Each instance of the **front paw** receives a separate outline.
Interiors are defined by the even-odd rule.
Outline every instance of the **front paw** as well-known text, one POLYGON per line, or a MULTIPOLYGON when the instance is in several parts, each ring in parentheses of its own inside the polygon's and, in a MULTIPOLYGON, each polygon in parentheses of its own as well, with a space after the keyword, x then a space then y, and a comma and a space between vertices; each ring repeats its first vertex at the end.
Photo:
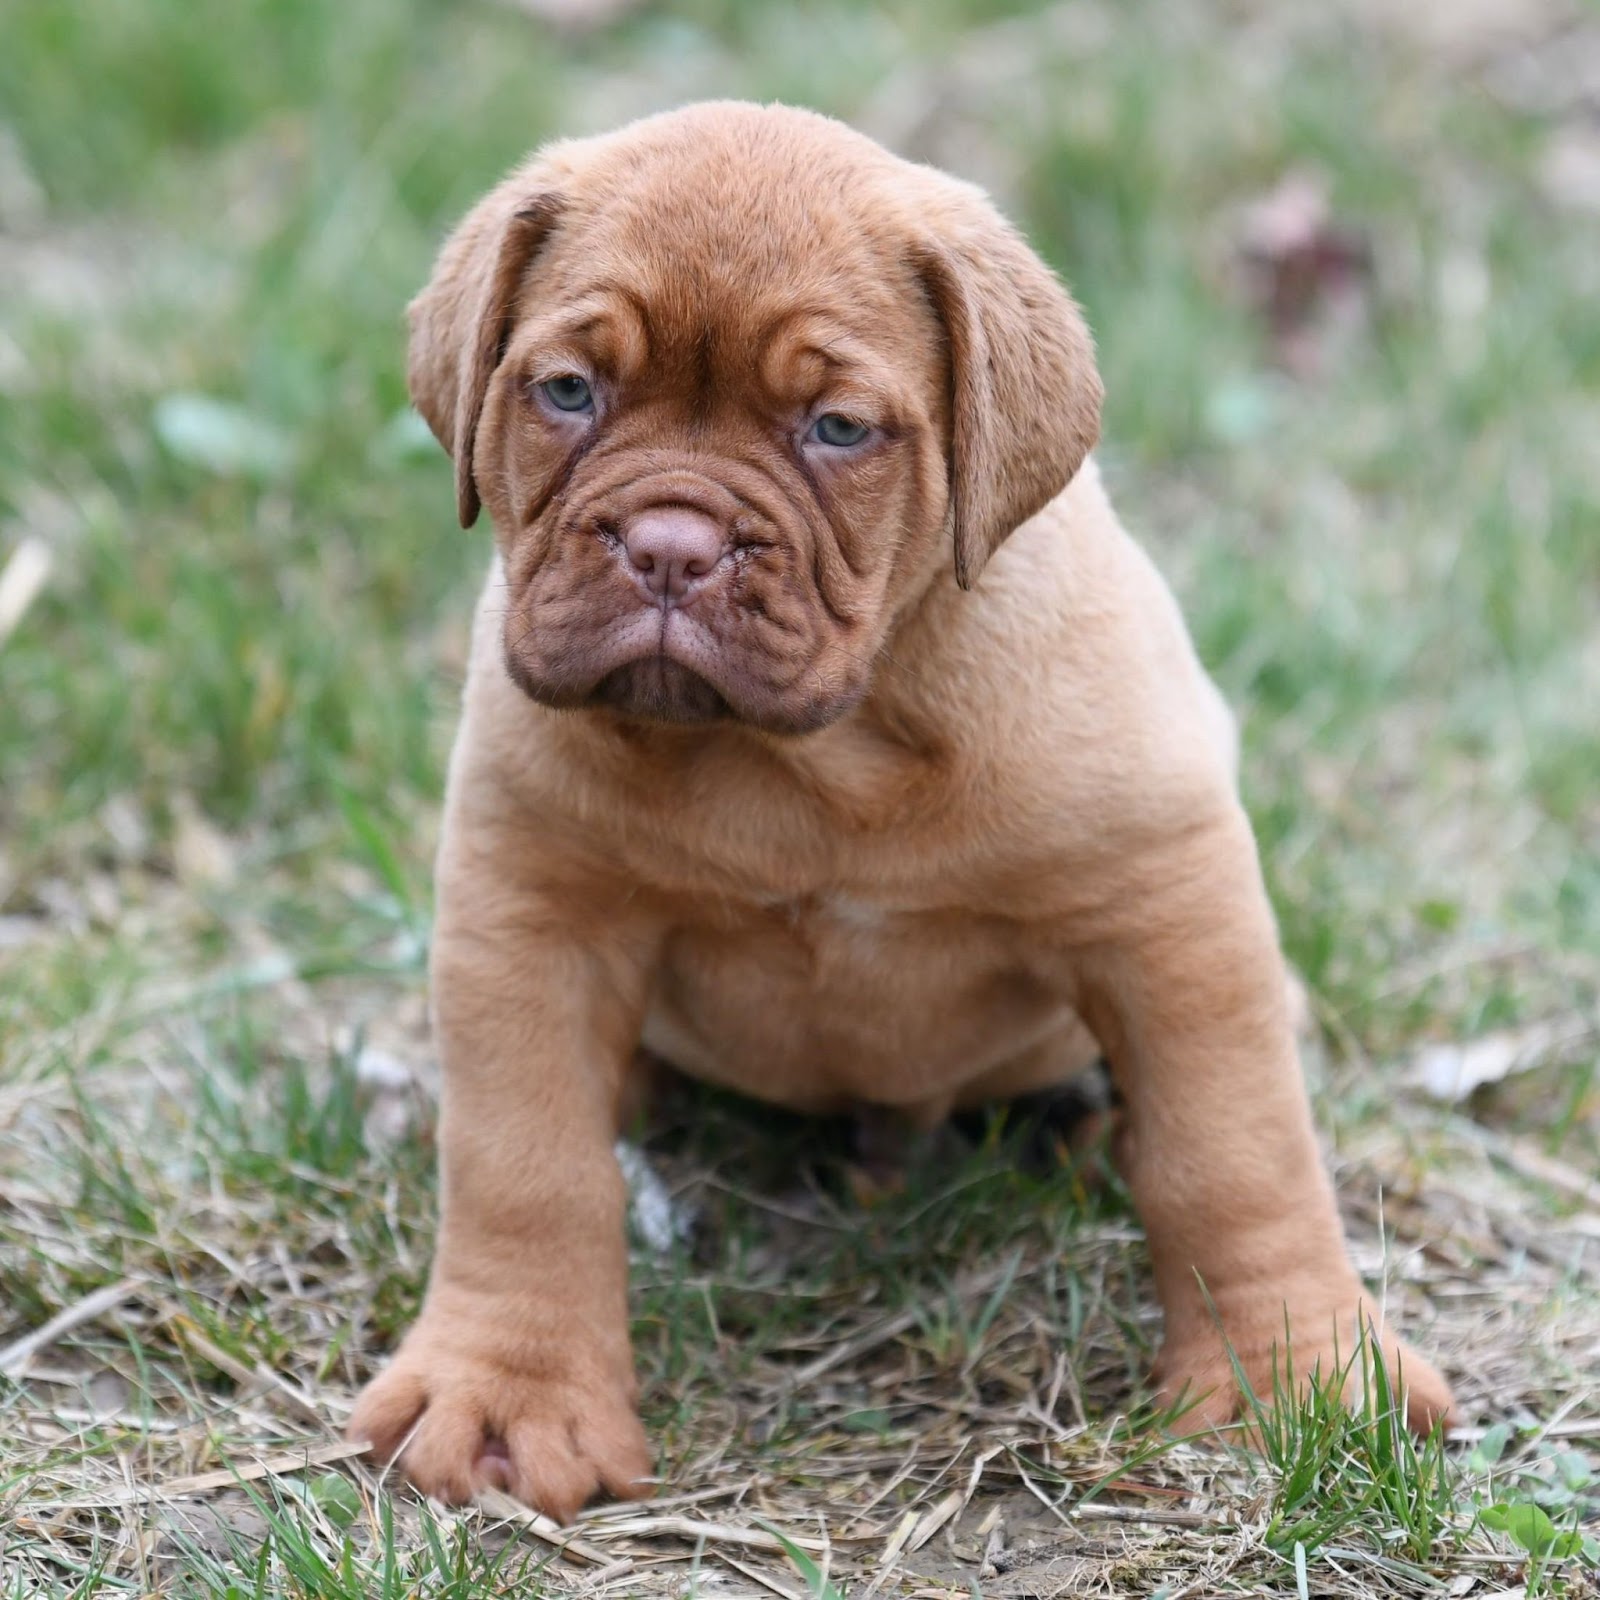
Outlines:
POLYGON ((610 1370, 590 1346, 550 1337, 518 1343, 499 1335, 492 1317, 425 1311, 388 1368, 363 1390, 347 1429, 348 1438, 367 1443, 382 1461, 394 1461, 420 1492, 451 1504, 465 1504, 484 1488, 499 1488, 564 1524, 601 1491, 620 1498, 640 1498, 650 1494, 651 1452, 633 1404, 631 1375, 610 1370))
POLYGON ((1315 1378, 1325 1388, 1341 1382, 1347 1404, 1360 1404, 1364 1390, 1363 1364, 1381 1352, 1392 1393, 1403 1397, 1405 1421, 1413 1433, 1424 1437, 1441 1424, 1447 1429, 1458 1421, 1449 1384, 1434 1367, 1407 1345, 1376 1328, 1376 1309, 1363 1300, 1336 1309, 1286 1314, 1281 1300, 1274 1309, 1263 1308, 1200 1325, 1199 1321, 1168 1337, 1153 1371, 1160 1406, 1183 1409, 1174 1424, 1175 1432, 1198 1433, 1250 1418, 1254 1409, 1243 1388, 1265 1409, 1288 1391, 1303 1397, 1315 1378))

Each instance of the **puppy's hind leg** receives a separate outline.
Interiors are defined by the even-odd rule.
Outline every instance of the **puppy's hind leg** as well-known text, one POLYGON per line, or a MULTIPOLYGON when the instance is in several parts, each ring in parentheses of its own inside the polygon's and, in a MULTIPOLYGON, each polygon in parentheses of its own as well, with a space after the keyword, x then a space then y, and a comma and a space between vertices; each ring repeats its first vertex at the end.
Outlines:
MULTIPOLYGON (((1145 1228, 1167 1328, 1158 1370, 1164 1400, 1194 1402, 1188 1426, 1224 1424, 1239 1412, 1239 1372, 1258 1396, 1271 1396, 1288 1367, 1301 1385, 1319 1365, 1325 1378, 1349 1359, 1377 1315, 1348 1259, 1333 1192, 1320 1160, 1291 1027, 1281 956, 1247 821, 1232 802, 1165 843, 1150 846, 1138 886, 1108 884, 1093 940, 1077 950, 1080 1004, 1106 1049, 1126 1104, 1129 1127, 1124 1170, 1145 1228)), ((1429 1365, 1380 1326, 1377 1341, 1415 1429, 1425 1432, 1452 1411, 1449 1387, 1429 1365)))

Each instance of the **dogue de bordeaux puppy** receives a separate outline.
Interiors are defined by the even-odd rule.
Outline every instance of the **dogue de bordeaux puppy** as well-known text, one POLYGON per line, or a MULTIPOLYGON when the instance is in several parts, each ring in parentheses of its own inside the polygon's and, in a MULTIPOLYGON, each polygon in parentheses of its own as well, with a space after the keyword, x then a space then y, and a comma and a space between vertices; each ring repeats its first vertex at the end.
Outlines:
MULTIPOLYGON (((639 1495, 652 1469, 629 1346, 624 1184, 612 1151, 640 1043, 692 1075, 802 1111, 879 1106, 929 1126, 959 1107, 1059 1084, 1104 1052, 1124 1102, 1118 1158, 1146 1230, 1166 1331, 1155 1377, 1164 1400, 1199 1396, 1189 1426, 1222 1425, 1241 1402, 1224 1338, 1256 1391, 1269 1394, 1288 1326, 1297 1374, 1350 1352, 1374 1309, 1350 1263, 1298 1066, 1282 957, 1236 780, 1234 728, 1161 577, 1116 519, 1092 460, 1102 398, 1090 336, 1075 301, 976 187, 898 158, 836 121, 799 109, 717 102, 541 150, 469 212, 411 310, 410 390, 453 462, 460 522, 490 510, 498 553, 478 608, 439 857, 432 983, 443 1072, 441 1221, 421 1319, 359 1402, 349 1427, 427 1493, 457 1502, 492 1484, 563 1520, 595 1494, 639 1495)), ((1417 1430, 1449 1417, 1449 1387, 1426 1362, 1380 1331, 1417 1430)))

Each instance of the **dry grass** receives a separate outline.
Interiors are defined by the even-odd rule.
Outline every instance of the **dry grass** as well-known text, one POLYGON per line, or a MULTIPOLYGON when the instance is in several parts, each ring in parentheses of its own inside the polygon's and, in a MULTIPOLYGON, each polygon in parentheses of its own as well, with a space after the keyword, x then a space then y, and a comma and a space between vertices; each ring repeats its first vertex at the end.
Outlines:
MULTIPOLYGON (((1081 1169, 1036 1159, 1041 1142, 1029 1128, 998 1129, 918 1158, 901 1193, 869 1198, 833 1130, 754 1119, 729 1101, 683 1090, 662 1109, 647 1145, 692 1241, 635 1255, 636 1328, 649 1419, 662 1446, 660 1496, 647 1506, 594 1510, 563 1531, 501 1498, 457 1516, 398 1497, 337 1440, 355 1386, 414 1308, 428 1231, 427 1098, 397 1077, 397 1060, 426 1061, 420 1017, 405 1018, 394 987, 344 982, 338 1010, 385 1033, 383 1084, 362 1086, 356 1046, 300 1077, 329 998, 291 978, 180 1005, 133 987, 120 997, 116 1043, 94 1039, 93 1103, 60 1071, 9 1083, 0 1110, 4 1272, 30 1331, 7 1349, 0 1487, 7 1577, 64 1592, 226 1592, 315 1596, 407 1592, 427 1583, 554 1594, 815 1593, 779 1540, 807 1552, 841 1593, 927 1596, 1295 1592, 1281 1475, 1250 1452, 1172 1442, 1141 1406, 1139 1379, 1158 1331, 1136 1225, 1119 1195, 1084 1183, 1081 1169)), ((1593 1180, 1528 1145, 1462 1117, 1407 1106, 1340 1152, 1340 1185, 1360 1262, 1396 1317, 1444 1362, 1473 1421, 1430 1497, 1439 1527, 1424 1560, 1395 1549, 1398 1523, 1360 1495, 1381 1469, 1358 1434, 1335 1442, 1318 1499, 1328 1524, 1305 1536, 1309 1593, 1483 1593, 1516 1581, 1521 1560, 1473 1523, 1473 1506, 1506 1497, 1562 1506, 1560 1462, 1600 1454, 1600 1199, 1593 1180), (1498 1420, 1513 1426, 1493 1466, 1472 1460, 1473 1444, 1498 1420)), ((1564 1503, 1592 1518, 1594 1485, 1576 1483, 1564 1503)))
POLYGON ((439 8, 424 0, 244 0, 199 28, 181 0, 109 0, 90 17, 48 0, 13 0, 0 62, 0 914, 0 1595, 258 1597, 537 1595, 1594 1594, 1594 1547, 1535 1551, 1540 1513, 1560 1532, 1600 1526, 1600 834, 1597 262, 1596 15, 1564 0, 1309 6, 1237 0, 1110 4, 913 0, 862 10, 792 0, 646 5, 582 40, 543 31, 519 4, 439 8), (1083 295, 1097 328, 1112 401, 1105 460, 1122 506, 1173 575, 1207 660, 1246 715, 1246 786, 1286 935, 1317 1012, 1308 1064, 1359 1263, 1396 1318, 1451 1374, 1470 1424, 1446 1455, 1408 1453, 1382 1419, 1306 1403, 1265 1454, 1171 1442, 1140 1386, 1159 1329, 1137 1225, 1124 1200, 1013 1118, 926 1151, 888 1195, 856 1173, 839 1135, 696 1094, 672 1097, 638 1138, 691 1232, 636 1251, 634 1329, 662 1483, 657 1499, 552 1530, 501 1502, 446 1514, 379 1480, 338 1441, 354 1393, 416 1310, 432 1230, 426 871, 470 596, 484 549, 450 527, 447 470, 402 411, 399 312, 444 222, 531 140, 681 97, 731 91, 809 100, 994 185, 1083 295), (1299 304, 1259 237, 1263 197, 1354 263, 1299 304), (1458 1101, 1431 1098, 1422 1079, 1464 1068, 1505 1074, 1458 1101), (1496 1503, 1525 1524, 1523 1544, 1477 1520, 1496 1503))

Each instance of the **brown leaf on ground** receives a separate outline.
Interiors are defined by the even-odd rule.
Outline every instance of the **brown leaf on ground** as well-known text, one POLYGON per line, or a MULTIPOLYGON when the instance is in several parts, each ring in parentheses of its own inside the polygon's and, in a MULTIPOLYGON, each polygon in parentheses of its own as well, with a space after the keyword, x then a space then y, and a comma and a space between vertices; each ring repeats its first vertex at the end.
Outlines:
POLYGON ((1323 371, 1334 350, 1367 322, 1373 283, 1373 252, 1364 232, 1333 217, 1326 181, 1320 175, 1301 171, 1288 173, 1275 188, 1247 205, 1240 217, 1237 256, 1244 295, 1268 322, 1275 358, 1295 376, 1308 380, 1323 371))

